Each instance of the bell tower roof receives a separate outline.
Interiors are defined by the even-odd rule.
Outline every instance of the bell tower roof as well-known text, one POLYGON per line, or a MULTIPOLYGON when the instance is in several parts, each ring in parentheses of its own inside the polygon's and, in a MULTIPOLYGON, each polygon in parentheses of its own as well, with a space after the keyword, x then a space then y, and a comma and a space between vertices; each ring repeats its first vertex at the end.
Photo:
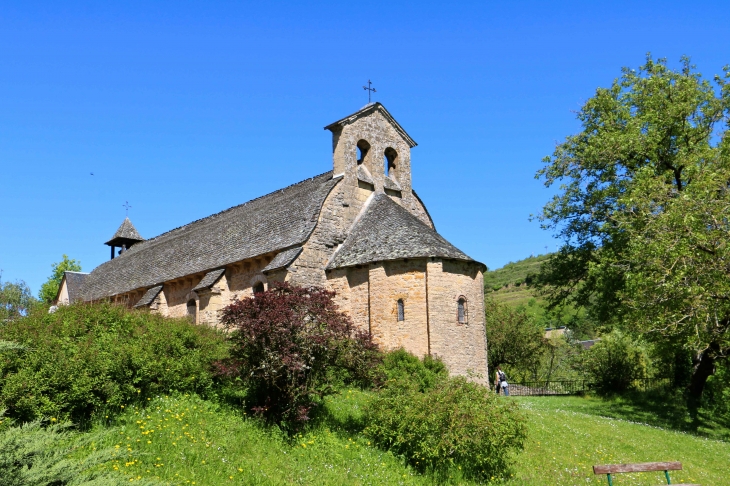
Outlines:
POLYGON ((104 244, 113 247, 121 247, 124 245, 128 248, 133 244, 144 240, 133 225, 128 217, 125 217, 123 222, 110 240, 104 244))
POLYGON ((417 144, 407 133, 401 126, 392 116, 382 104, 378 102, 370 102, 362 108, 354 113, 324 127, 325 130, 329 130, 335 132, 339 130, 346 125, 352 123, 358 119, 369 115, 376 111, 380 112, 387 121, 388 121, 411 148, 415 147, 417 144))

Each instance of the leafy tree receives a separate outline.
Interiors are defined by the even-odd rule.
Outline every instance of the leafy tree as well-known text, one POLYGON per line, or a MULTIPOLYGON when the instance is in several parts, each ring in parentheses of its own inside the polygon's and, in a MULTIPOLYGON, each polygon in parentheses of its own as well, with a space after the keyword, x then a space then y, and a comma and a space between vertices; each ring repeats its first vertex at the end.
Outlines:
POLYGON ((0 273, 0 322, 20 317, 25 315, 38 303, 32 295, 29 287, 21 279, 14 283, 8 282, 3 283, 0 273))
MULTIPOLYGON (((726 163, 728 156, 727 117, 730 110, 730 86, 718 75, 714 85, 701 77, 684 57, 679 72, 668 68, 665 59, 654 60, 648 55, 646 63, 637 70, 625 68, 610 88, 599 88, 577 114, 584 130, 560 143, 537 175, 548 186, 561 182, 559 192, 546 204, 540 217, 544 228, 555 230, 565 245, 543 265, 538 281, 553 306, 567 301, 589 309, 593 318, 605 324, 628 323, 648 332, 648 338, 677 340, 695 351, 696 361, 689 391, 698 398, 716 359, 724 359, 728 349, 728 272, 725 249, 719 237, 727 228, 727 182, 726 163)), ((724 68, 724 78, 730 77, 730 68, 724 68)))
POLYGON ((642 171, 635 177, 634 187, 621 199, 628 209, 616 215, 616 220, 627 236, 628 244, 621 256, 614 256, 605 263, 624 267, 624 285, 619 295, 626 310, 627 325, 651 336, 657 333, 662 339, 683 343, 694 351, 694 370, 689 385, 690 395, 696 399, 701 396, 707 379, 714 371, 718 360, 726 360, 730 349, 730 223, 730 158, 718 153, 684 169, 690 181, 682 191, 676 191, 662 179, 642 171))
POLYGON ((486 331, 488 343, 489 370, 496 370, 497 365, 503 366, 508 365, 510 374, 517 374, 526 377, 528 370, 533 379, 538 372, 543 354, 547 351, 544 335, 544 329, 536 323, 535 318, 520 308, 515 309, 489 298, 485 300, 486 324, 486 331))
POLYGON ((596 386, 599 391, 606 394, 624 392, 633 386, 635 380, 646 377, 649 364, 648 352, 642 343, 634 341, 630 336, 618 330, 614 330, 606 334, 589 349, 583 353, 583 360, 582 367, 584 371, 596 386))
POLYGON ((63 261, 52 264, 52 273, 47 280, 41 287, 39 293, 40 300, 48 304, 49 304, 55 299, 65 272, 70 271, 80 272, 82 270, 81 263, 74 259, 69 259, 67 255, 63 253, 62 260, 63 261))
POLYGON ((368 334, 357 330, 346 315, 340 312, 333 300, 335 293, 315 287, 305 288, 279 283, 268 291, 256 293, 255 297, 236 301, 223 310, 222 322, 231 330, 230 339, 232 346, 229 359, 219 362, 220 373, 241 381, 246 387, 252 411, 268 420, 279 423, 292 432, 310 419, 310 414, 320 398, 335 391, 329 378, 333 368, 345 368, 356 377, 375 369, 382 357, 368 334))

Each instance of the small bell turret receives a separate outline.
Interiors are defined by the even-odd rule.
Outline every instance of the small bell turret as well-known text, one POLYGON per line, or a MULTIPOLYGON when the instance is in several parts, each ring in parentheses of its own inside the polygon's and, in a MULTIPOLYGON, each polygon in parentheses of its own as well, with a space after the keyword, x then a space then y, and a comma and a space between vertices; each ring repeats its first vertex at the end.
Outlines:
POLYGON ((119 254, 128 249, 133 245, 144 240, 133 225, 128 217, 125 217, 125 219, 111 239, 107 242, 105 244, 111 247, 111 259, 115 258, 115 249, 119 248, 119 254))

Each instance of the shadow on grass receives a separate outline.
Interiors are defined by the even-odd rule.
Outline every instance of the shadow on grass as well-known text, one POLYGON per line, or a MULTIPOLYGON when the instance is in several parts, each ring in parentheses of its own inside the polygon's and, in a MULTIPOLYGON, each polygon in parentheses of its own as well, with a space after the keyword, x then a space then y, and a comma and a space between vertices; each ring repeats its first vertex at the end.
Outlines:
POLYGON ((311 421, 309 426, 316 427, 325 427, 341 436, 348 437, 362 433, 366 425, 364 407, 369 397, 369 393, 354 389, 355 390, 343 390, 337 394, 329 396, 325 399, 324 404, 318 408, 311 421))
POLYGON ((680 391, 667 389, 659 389, 648 391, 634 391, 623 394, 606 397, 586 397, 575 405, 581 412, 631 421, 726 441, 730 441, 730 418, 721 416, 703 408, 688 407, 685 395, 680 391))

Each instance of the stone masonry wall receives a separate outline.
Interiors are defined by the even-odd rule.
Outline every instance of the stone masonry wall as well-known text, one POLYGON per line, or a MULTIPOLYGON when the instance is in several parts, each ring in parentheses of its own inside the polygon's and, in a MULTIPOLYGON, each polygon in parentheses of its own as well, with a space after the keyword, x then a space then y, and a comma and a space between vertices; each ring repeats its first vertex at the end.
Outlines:
POLYGON ((371 331, 374 341, 385 349, 395 349, 401 347, 418 356, 428 355, 428 332, 426 296, 425 260, 400 261, 377 263, 370 266, 369 279, 370 293, 371 331), (404 321, 398 321, 397 302, 401 298, 404 303, 404 321))
POLYGON ((364 331, 371 331, 370 327, 371 323, 370 314, 370 291, 369 266, 362 266, 364 267, 347 268, 347 285, 349 292, 350 315, 354 324, 364 331))
POLYGON ((470 372, 480 375, 476 380, 483 383, 488 383, 486 344, 484 321, 483 278, 481 271, 475 263, 444 261, 436 259, 428 262, 427 277, 429 302, 428 307, 431 338, 431 354, 442 358, 452 374, 466 375, 470 372), (467 302, 467 324, 458 323, 457 304, 461 296, 465 297, 467 302))
MULTIPOLYGON (((220 310, 235 299, 253 296, 253 286, 258 282, 263 282, 266 288, 268 281, 261 271, 273 258, 272 254, 267 256, 235 263, 228 266, 225 273, 211 288, 198 291, 191 290, 203 279, 204 274, 198 274, 188 277, 164 283, 162 292, 150 307, 156 312, 169 317, 187 317, 187 301, 196 300, 196 323, 218 326, 220 310)), ((132 305, 138 301, 145 292, 141 290, 127 294, 123 297, 132 305)))
POLYGON ((304 246, 301 254, 293 265, 287 279, 297 285, 326 285, 327 278, 324 273, 324 269, 335 251, 346 238, 352 227, 364 210, 373 193, 384 192, 384 153, 387 148, 393 148, 398 154, 396 166, 391 176, 401 187, 401 197, 391 196, 393 200, 410 211, 428 225, 433 226, 424 206, 418 198, 412 194, 411 184, 410 148, 394 127, 376 110, 369 115, 357 118, 333 135, 333 154, 335 175, 343 177, 327 197, 319 214, 317 226, 304 246), (375 190, 371 190, 357 180, 357 142, 365 139, 371 147, 363 163, 373 178, 375 190))
POLYGON ((70 298, 69 300, 68 286, 65 278, 63 278, 58 294, 58 298, 56 304, 57 305, 68 305, 70 298))
POLYGON ((324 287, 326 283, 325 268, 329 260, 337 248, 345 239, 350 228, 351 222, 356 216, 362 207, 362 203, 352 196, 352 188, 345 187, 341 179, 327 197, 319 214, 317 224, 312 234, 304 245, 302 252, 291 267, 288 279, 292 284, 301 286, 312 285, 324 287))
POLYGON ((472 375, 477 382, 487 383, 487 367, 482 274, 477 264, 436 259, 432 261, 418 260, 383 262, 357 268, 337 269, 328 273, 328 288, 337 292, 336 300, 341 309, 349 314, 356 325, 364 330, 370 329, 374 341, 384 349, 393 349, 401 347, 418 356, 429 354, 442 358, 453 375, 472 375), (457 304, 460 297, 466 298, 466 324, 459 323, 457 304), (404 302, 404 321, 397 321, 397 302, 401 298, 404 302))
POLYGON ((363 139, 371 146, 363 162, 373 179, 375 192, 384 192, 385 175, 384 154, 387 148, 391 148, 397 153, 395 167, 389 175, 401 188, 401 197, 393 197, 393 200, 411 212, 428 225, 433 226, 425 208, 412 192, 411 152, 408 144, 384 116, 376 110, 363 116, 354 118, 337 132, 333 133, 333 154, 335 174, 343 174, 345 186, 357 188, 357 142, 363 139))

